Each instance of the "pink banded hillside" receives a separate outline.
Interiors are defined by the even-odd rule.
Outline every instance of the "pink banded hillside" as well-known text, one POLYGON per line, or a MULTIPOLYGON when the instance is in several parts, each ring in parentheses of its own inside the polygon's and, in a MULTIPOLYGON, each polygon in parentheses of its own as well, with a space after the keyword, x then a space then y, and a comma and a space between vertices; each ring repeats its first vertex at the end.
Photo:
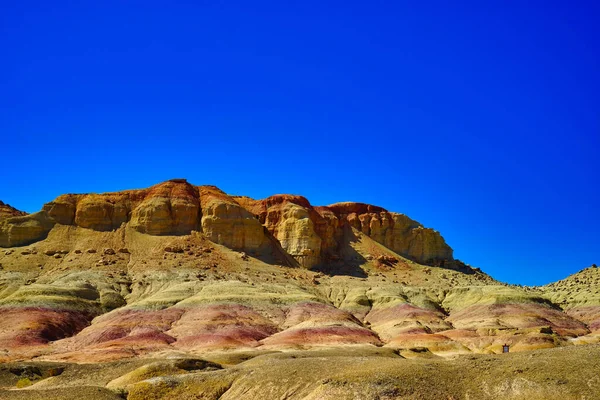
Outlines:
POLYGON ((400 214, 372 205, 346 202, 314 207, 306 198, 295 195, 277 195, 261 200, 227 194, 213 186, 195 186, 179 178, 145 189, 99 194, 67 194, 48 203, 37 213, 27 214, 1 203, 0 233, 0 360, 4 362, 19 360, 95 363, 143 358, 198 356, 243 352, 254 354, 322 349, 384 349, 415 358, 421 355, 448 357, 470 353, 499 353, 505 343, 515 352, 592 343, 600 341, 600 272, 592 267, 562 281, 538 289, 507 285, 453 258, 453 252, 440 233, 400 214))

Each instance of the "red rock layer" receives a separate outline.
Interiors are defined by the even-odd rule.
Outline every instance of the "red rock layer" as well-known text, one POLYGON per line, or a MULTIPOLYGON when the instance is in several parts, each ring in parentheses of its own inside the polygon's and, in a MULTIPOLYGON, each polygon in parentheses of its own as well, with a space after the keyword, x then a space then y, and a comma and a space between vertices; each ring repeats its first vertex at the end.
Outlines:
POLYGON ((188 309, 168 333, 178 339, 176 347, 187 349, 233 348, 254 347, 260 345, 259 341, 273 334, 278 331, 277 327, 270 321, 249 307, 233 304, 224 304, 220 305, 210 305, 188 309))
POLYGON ((366 316, 365 321, 369 323, 374 331, 378 332, 382 339, 393 340, 401 335, 411 334, 432 333, 452 329, 452 325, 444 320, 445 315, 438 311, 430 310, 415 306, 411 304, 406 303, 381 309, 376 309, 372 311, 366 316))
POLYGON ((80 331, 88 325, 91 319, 89 314, 82 312, 66 310, 59 310, 37 307, 13 307, 9 306, 0 308, 0 347, 12 347, 42 345, 60 339, 71 336, 80 331))
POLYGON ((589 328, 592 332, 596 332, 600 333, 600 306, 592 306, 581 306, 572 308, 566 311, 567 314, 572 317, 587 324, 589 328))
POLYGON ((137 231, 153 235, 181 235, 203 230, 212 241, 236 249, 251 251, 259 250, 269 244, 261 225, 254 216, 217 188, 213 186, 194 186, 181 179, 175 179, 144 189, 101 194, 63 195, 44 206, 41 212, 26 216, 7 218, 0 225, 0 246, 9 247, 27 244, 43 239, 55 224, 72 225, 100 231, 108 231, 116 229, 126 223, 137 231))
POLYGON ((447 321, 452 323, 457 329, 476 329, 480 330, 491 329, 535 329, 550 328, 549 332, 555 332, 562 336, 580 336, 590 332, 583 323, 558 310, 545 305, 531 303, 527 304, 506 304, 474 305, 453 313, 448 317, 447 321))
POLYGON ((89 325, 93 315, 84 312, 37 307, 2 306, 0 310, 0 361, 4 360, 8 361, 21 358, 31 358, 48 351, 48 345, 57 340, 74 335, 89 325))
POLYGON ((125 191, 112 193, 77 195, 69 194, 60 196, 52 202, 46 204, 43 208, 51 219, 65 225, 75 225, 96 230, 110 230, 118 228, 121 224, 130 221, 135 229, 145 233, 160 235, 188 233, 193 229, 197 229, 199 221, 199 196, 197 188, 189 184, 184 180, 171 180, 146 189, 125 191))
POLYGON ((285 330, 262 340, 262 344, 269 347, 306 347, 322 345, 359 344, 381 345, 381 342, 375 333, 365 328, 352 314, 329 305, 313 302, 296 303, 287 310, 286 319, 283 324, 285 330))
POLYGON ((183 311, 171 308, 157 311, 147 310, 125 309, 117 310, 103 315, 97 318, 94 323, 75 336, 55 343, 56 359, 75 361, 99 362, 131 357, 161 350, 169 347, 176 339, 165 333, 177 319, 181 317, 183 311))

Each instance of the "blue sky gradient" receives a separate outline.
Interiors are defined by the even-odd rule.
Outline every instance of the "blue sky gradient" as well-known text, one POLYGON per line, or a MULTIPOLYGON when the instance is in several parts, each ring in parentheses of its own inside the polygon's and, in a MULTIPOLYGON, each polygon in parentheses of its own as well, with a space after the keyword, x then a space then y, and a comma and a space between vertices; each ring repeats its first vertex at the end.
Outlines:
POLYGON ((455 251, 455 256, 505 282, 544 285, 600 261, 600 167, 600 74, 600 6, 597 2, 519 1, 477 2, 307 1, 301 2, 175 1, 31 2, 3 2, 0 18, 0 92, 0 124, 3 172, 0 182, 0 200, 32 213, 62 192, 100 192, 145 187, 170 178, 184 177, 194 184, 215 184, 229 193, 261 198, 277 193, 303 194, 316 206, 341 201, 363 201, 405 214, 439 230, 455 251))

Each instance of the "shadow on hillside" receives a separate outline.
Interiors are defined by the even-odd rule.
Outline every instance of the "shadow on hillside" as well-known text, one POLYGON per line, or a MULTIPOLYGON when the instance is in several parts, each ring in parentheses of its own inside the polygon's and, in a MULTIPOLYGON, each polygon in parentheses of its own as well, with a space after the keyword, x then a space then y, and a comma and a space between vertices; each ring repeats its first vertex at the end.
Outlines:
POLYGON ((468 275, 472 275, 482 271, 477 268, 473 268, 459 260, 455 259, 456 260, 430 260, 422 264, 427 265, 434 267, 452 270, 460 272, 468 275))
POLYGON ((352 247, 352 243, 357 243, 361 240, 355 234, 350 226, 346 224, 343 229, 342 239, 339 244, 336 253, 340 256, 332 256, 322 264, 312 268, 313 271, 321 272, 330 276, 341 275, 350 276, 360 278, 365 278, 368 276, 362 267, 368 261, 363 256, 352 247))
POLYGON ((296 260, 283 249, 279 241, 268 231, 266 227, 263 227, 265 235, 269 241, 269 246, 267 251, 262 252, 254 257, 265 263, 272 265, 280 265, 292 268, 299 268, 300 266, 297 260, 296 260))

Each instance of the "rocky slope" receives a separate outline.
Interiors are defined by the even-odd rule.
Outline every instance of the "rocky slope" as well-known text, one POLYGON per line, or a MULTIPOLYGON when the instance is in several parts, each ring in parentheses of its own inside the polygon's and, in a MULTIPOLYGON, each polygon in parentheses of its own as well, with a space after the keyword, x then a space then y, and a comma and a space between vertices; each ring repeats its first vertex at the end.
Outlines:
POLYGON ((5 202, 0 201, 0 220, 5 219, 11 217, 15 217, 27 215, 28 214, 24 212, 16 209, 8 204, 3 203, 5 202))
MULTIPOLYGON (((0 223, 0 282, 0 361, 33 360, 40 362, 115 362, 119 360, 209 358, 219 361, 295 351, 388 351, 402 358, 450 358, 473 353, 499 354, 505 342, 514 352, 599 342, 600 297, 598 268, 589 268, 565 280, 538 289, 506 285, 452 258, 452 251, 440 234, 402 215, 366 204, 346 203, 317 207, 301 196, 279 195, 260 200, 228 195, 213 186, 194 186, 183 180, 171 180, 147 189, 102 194, 64 195, 45 205, 38 214, 5 216, 0 223)), ((180 367, 147 367, 161 375, 177 374, 180 367)), ((139 385, 131 393, 146 393, 139 385)))
POLYGON ((600 270, 595 264, 587 268, 562 280, 541 288, 547 298, 556 304, 570 316, 586 324, 590 332, 589 334, 576 338, 576 343, 597 343, 600 339, 600 270))

